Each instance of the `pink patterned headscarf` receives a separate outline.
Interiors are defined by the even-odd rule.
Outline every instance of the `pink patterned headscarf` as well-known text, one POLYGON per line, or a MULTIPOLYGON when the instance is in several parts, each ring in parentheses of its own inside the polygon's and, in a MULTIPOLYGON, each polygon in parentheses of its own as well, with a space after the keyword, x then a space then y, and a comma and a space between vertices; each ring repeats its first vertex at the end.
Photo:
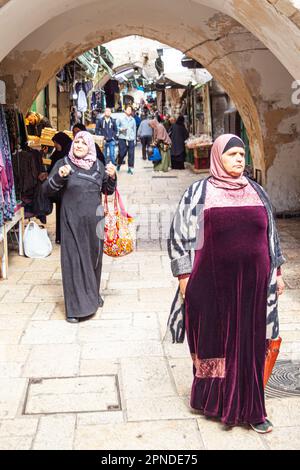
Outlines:
POLYGON ((93 165, 97 157, 95 143, 93 138, 90 133, 85 131, 80 131, 76 136, 74 140, 76 140, 81 137, 88 146, 88 152, 86 156, 82 158, 79 158, 74 155, 74 141, 73 141, 69 154, 70 159, 76 166, 86 170, 89 170, 93 165))
POLYGON ((238 137, 232 134, 225 134, 218 137, 215 141, 212 147, 211 152, 211 159, 210 172, 213 177, 209 180, 214 186, 219 188, 235 190, 236 189, 240 189, 248 185, 248 181, 245 176, 241 175, 240 177, 233 177, 226 172, 222 163, 221 157, 228 142, 234 137, 239 139, 238 137))

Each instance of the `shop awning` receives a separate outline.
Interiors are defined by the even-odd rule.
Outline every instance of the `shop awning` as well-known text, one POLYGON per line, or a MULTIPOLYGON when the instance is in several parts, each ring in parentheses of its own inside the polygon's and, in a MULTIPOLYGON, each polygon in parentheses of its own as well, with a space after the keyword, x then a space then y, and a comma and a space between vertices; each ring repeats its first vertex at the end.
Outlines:
POLYGON ((203 85, 208 82, 212 80, 212 75, 205 69, 197 69, 199 70, 192 71, 188 70, 184 72, 169 73, 165 74, 165 78, 171 81, 182 85, 186 88, 189 84, 196 85, 203 85))
POLYGON ((187 88, 190 85, 196 86, 197 85, 203 85, 208 82, 212 80, 212 75, 205 69, 199 69, 197 70, 184 70, 180 72, 173 72, 175 73, 168 72, 160 76, 156 83, 161 86, 166 86, 187 88))

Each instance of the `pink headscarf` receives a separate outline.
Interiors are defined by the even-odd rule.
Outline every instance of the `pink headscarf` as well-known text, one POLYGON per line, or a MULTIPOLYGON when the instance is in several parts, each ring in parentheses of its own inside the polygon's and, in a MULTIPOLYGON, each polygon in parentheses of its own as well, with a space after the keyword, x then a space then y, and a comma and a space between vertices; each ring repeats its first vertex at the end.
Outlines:
POLYGON ((153 119, 149 121, 149 125, 154 131, 154 140, 158 140, 161 141, 166 144, 169 145, 171 144, 171 140, 165 128, 162 124, 157 121, 157 119, 153 119))
POLYGON ((97 157, 95 143, 93 138, 90 133, 85 131, 80 131, 76 136, 74 140, 79 139, 77 138, 82 138, 88 147, 89 148, 88 152, 86 156, 82 158, 77 158, 74 154, 74 141, 73 141, 69 154, 70 159, 76 166, 86 170, 89 170, 93 165, 97 157))
POLYGON ((215 187, 219 188, 235 190, 236 189, 240 189, 248 185, 248 181, 245 176, 241 175, 242 176, 236 178, 231 176, 226 172, 222 163, 221 157, 224 152, 225 147, 232 138, 237 136, 230 134, 225 134, 218 137, 215 141, 212 147, 211 152, 211 159, 210 172, 213 177, 209 180, 215 187))

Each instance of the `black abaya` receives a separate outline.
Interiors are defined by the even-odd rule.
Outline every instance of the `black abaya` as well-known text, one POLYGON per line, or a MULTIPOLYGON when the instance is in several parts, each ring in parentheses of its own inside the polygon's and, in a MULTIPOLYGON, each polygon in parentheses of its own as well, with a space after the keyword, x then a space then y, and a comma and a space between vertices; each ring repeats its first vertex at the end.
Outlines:
POLYGON ((103 250, 103 240, 97 237, 97 232, 101 226, 103 231, 103 210, 100 204, 101 193, 113 194, 117 181, 107 177, 103 164, 97 160, 89 171, 77 167, 66 157, 56 163, 48 179, 43 186, 46 194, 51 195, 61 191, 61 260, 63 285, 66 311, 67 317, 81 318, 94 314, 100 306, 100 286, 103 250), (69 163, 73 171, 67 178, 60 177, 58 173, 59 167, 69 163))
POLYGON ((172 169, 184 169, 185 153, 185 140, 188 138, 189 134, 187 130, 184 125, 178 124, 174 124, 170 133, 172 143, 171 148, 171 165, 172 169))

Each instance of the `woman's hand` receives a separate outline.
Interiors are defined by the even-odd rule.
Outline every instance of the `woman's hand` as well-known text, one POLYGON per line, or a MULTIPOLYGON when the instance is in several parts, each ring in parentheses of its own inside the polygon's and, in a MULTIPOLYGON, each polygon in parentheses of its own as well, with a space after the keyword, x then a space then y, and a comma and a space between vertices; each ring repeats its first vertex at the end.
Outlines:
POLYGON ((65 165, 61 167, 60 167, 58 171, 60 177, 65 177, 69 176, 70 172, 71 174, 72 169, 70 165, 65 165))
POLYGON ((106 172, 109 177, 113 179, 115 179, 116 175, 116 168, 111 162, 107 164, 106 168, 106 172))
POLYGON ((186 289, 189 279, 189 277, 179 280, 179 284, 180 292, 184 300, 185 298, 185 293, 186 289))
POLYGON ((280 295, 284 292, 285 286, 282 275, 278 275, 280 276, 277 276, 277 294, 280 295))
POLYGON ((43 172, 39 174, 38 177, 39 181, 43 182, 48 178, 48 174, 47 172, 43 172))

